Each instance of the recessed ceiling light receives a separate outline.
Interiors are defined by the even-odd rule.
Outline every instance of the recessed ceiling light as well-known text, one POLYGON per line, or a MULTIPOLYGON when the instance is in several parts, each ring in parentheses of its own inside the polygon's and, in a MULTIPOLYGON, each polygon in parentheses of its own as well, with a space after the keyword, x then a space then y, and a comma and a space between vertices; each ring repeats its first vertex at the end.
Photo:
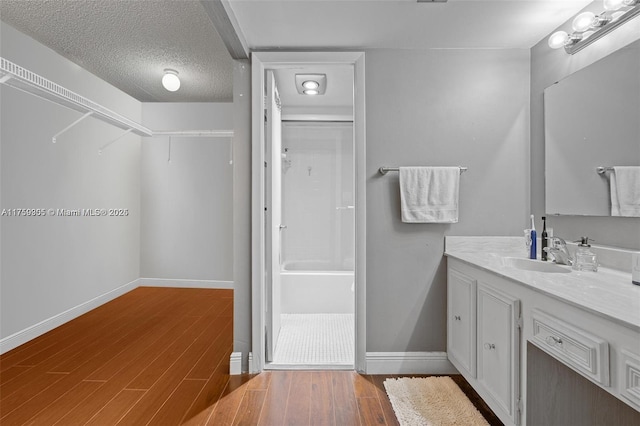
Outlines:
POLYGON ((302 95, 302 94, 311 95, 321 95, 325 94, 327 87, 327 78, 326 74, 315 74, 309 73, 307 74, 295 74, 295 81, 297 92, 302 95))
POLYGON ((180 87, 180 80, 178 76, 178 72, 174 70, 170 69, 164 69, 164 75, 162 78, 162 84, 165 89, 172 92, 177 91, 180 87))
POLYGON ((308 80, 304 82, 303 81, 302 85, 305 89, 309 89, 313 90, 318 89, 319 85, 320 84, 316 81, 312 80, 308 80))

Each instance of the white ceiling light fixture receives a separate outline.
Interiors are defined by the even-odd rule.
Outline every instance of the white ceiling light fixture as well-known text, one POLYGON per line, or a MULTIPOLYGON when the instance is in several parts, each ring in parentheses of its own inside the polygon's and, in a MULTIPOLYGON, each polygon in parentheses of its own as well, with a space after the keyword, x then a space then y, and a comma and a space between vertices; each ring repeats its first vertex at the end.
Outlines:
POLYGON ((323 95, 326 91, 327 81, 326 74, 295 74, 295 82, 297 90, 299 94, 310 95, 323 95))
POLYGON ((574 54, 634 17, 640 14, 640 0, 604 0, 603 5, 604 11, 598 15, 589 11, 578 14, 574 19, 572 23, 572 28, 574 32, 570 34, 564 31, 558 31, 554 33, 549 37, 548 44, 551 48, 556 49, 563 47, 567 53, 574 54))
POLYGON ((177 71, 170 69, 165 69, 164 74, 162 78, 162 84, 164 88, 168 91, 173 92, 177 91, 180 87, 181 83, 177 71))

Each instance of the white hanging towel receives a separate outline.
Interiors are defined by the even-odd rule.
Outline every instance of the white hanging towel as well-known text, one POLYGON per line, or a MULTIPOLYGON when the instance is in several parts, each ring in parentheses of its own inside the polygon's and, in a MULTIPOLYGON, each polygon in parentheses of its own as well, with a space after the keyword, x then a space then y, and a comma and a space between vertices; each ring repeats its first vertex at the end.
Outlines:
POLYGON ((460 171, 460 167, 399 167, 399 177, 401 201, 401 212, 402 222, 411 223, 458 223, 458 206, 460 171))
POLYGON ((609 175, 610 184, 611 206, 611 216, 640 217, 640 166, 613 166, 613 172, 609 175))

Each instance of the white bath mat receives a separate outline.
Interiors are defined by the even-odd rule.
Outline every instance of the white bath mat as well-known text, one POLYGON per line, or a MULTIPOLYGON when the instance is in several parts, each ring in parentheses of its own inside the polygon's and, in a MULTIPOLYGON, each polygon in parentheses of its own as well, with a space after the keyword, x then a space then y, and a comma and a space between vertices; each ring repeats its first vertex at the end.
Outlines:
POLYGON ((281 314, 281 331, 276 345, 273 362, 275 364, 336 365, 354 365, 354 314, 281 314))
POLYGON ((401 426, 489 426, 489 424, 472 403, 450 377, 410 378, 387 379, 384 383, 385 388, 390 400, 395 414, 401 426))

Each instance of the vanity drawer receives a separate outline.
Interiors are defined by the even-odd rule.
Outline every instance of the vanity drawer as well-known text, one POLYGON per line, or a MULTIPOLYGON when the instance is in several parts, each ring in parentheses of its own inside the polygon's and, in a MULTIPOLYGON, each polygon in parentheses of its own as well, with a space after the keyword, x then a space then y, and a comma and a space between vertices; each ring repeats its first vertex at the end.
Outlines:
POLYGON ((558 319, 538 310, 533 310, 532 314, 533 320, 533 326, 531 342, 547 353, 583 375, 604 386, 610 386, 609 363, 609 347, 608 342, 574 326, 562 320, 558 319))
POLYGON ((622 357, 621 370, 620 391, 623 397, 627 398, 630 401, 638 408, 640 408, 640 356, 623 349, 621 352, 622 357))

